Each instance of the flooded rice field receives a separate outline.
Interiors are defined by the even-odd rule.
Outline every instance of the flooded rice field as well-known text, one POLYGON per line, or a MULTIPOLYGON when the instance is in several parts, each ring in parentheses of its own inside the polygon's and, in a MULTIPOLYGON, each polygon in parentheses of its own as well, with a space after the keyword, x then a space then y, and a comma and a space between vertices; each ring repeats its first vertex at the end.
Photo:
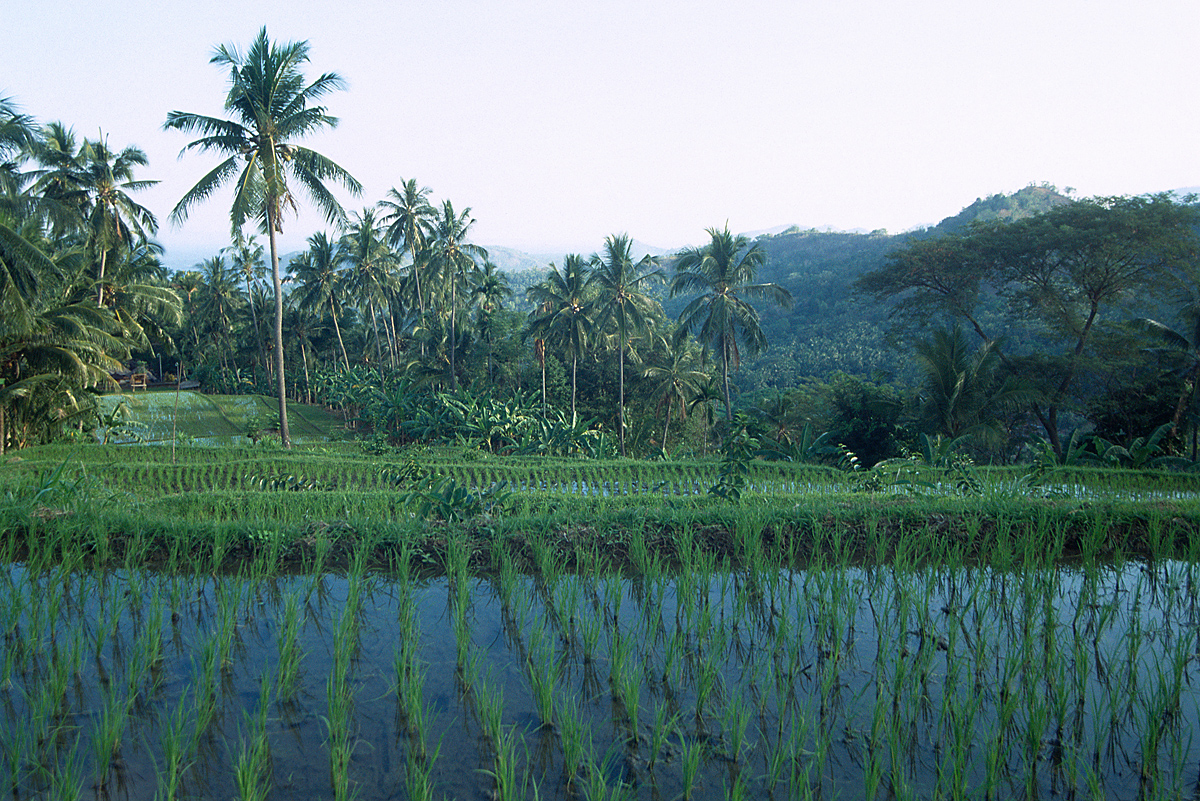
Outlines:
POLYGON ((0 570, 0 633, 3 637, 0 778, 11 797, 181 798, 650 799, 1190 797, 1198 779, 1200 712, 1196 564, 1166 562, 1001 571, 966 567, 724 570, 700 557, 681 570, 638 577, 501 573, 481 578, 453 568, 445 579, 353 571, 348 575, 180 575, 131 569, 99 572, 9 565, 0 570))

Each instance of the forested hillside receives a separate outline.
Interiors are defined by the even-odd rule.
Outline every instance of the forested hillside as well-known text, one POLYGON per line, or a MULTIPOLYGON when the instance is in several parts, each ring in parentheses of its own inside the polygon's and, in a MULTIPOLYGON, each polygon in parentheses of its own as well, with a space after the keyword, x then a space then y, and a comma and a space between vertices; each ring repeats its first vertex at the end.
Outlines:
POLYGON ((797 301, 788 312, 777 308, 761 309, 763 327, 772 347, 760 357, 744 364, 737 381, 745 393, 795 386, 808 377, 824 378, 838 371, 866 377, 877 376, 909 382, 916 378, 916 364, 903 353, 906 341, 889 342, 891 306, 854 293, 854 282, 862 275, 883 265, 886 255, 913 239, 929 238, 961 230, 974 221, 1022 219, 1070 201, 1052 186, 1032 185, 1011 194, 997 194, 977 200, 958 213, 932 227, 894 235, 881 230, 865 234, 794 230, 757 239, 768 255, 759 278, 785 286, 797 301))

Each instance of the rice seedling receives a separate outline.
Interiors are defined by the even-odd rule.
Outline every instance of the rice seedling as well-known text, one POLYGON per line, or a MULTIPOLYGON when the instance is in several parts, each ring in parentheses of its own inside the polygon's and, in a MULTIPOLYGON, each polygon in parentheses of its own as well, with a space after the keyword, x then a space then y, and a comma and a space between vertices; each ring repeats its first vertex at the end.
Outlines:
POLYGON ((164 798, 172 800, 179 797, 184 770, 191 764, 195 735, 194 730, 188 731, 191 715, 191 709, 185 698, 181 698, 173 710, 165 711, 159 730, 159 740, 162 762, 158 769, 158 784, 164 798))
POLYGON ((703 753, 703 741, 698 737, 687 738, 681 731, 679 737, 681 745, 682 797, 686 799, 691 799, 698 788, 697 781, 703 753))
POLYGON ((271 785, 271 756, 267 732, 267 716, 270 700, 271 682, 269 676, 264 674, 260 688, 259 698, 254 714, 246 713, 244 717, 245 734, 234 762, 234 776, 241 801, 262 801, 268 797, 271 785))
POLYGON ((281 618, 278 624, 276 640, 278 655, 276 690, 280 699, 286 701, 294 699, 298 688, 300 664, 302 653, 298 644, 300 609, 299 591, 284 595, 281 618))
POLYGON ((555 689, 561 675, 562 662, 555 653, 553 643, 544 628, 536 628, 531 638, 526 667, 532 693, 535 709, 542 727, 554 728, 557 720, 555 709, 555 689))
POLYGON ((651 727, 647 765, 648 770, 653 771, 659 757, 663 752, 669 737, 678 730, 679 722, 678 712, 672 709, 671 705, 664 703, 659 703, 655 709, 654 721, 651 727))
POLYGON ((511 801, 523 797, 528 782, 526 777, 520 773, 517 749, 519 739, 514 728, 507 728, 501 734, 496 742, 493 769, 479 771, 493 780, 494 786, 490 796, 498 801, 511 801))
POLYGON ((103 695, 102 705, 94 719, 90 735, 93 754, 93 766, 96 786, 103 787, 107 784, 109 775, 115 762, 120 758, 120 752, 128 722, 128 709, 126 704, 118 698, 115 692, 103 695))
POLYGON ((500 739, 503 734, 502 724, 504 713, 504 698, 502 689, 489 681, 477 683, 475 693, 476 711, 484 735, 489 741, 493 750, 500 750, 500 739))
POLYGON ((558 728, 562 750, 564 782, 569 789, 573 789, 582 773, 585 756, 591 749, 591 739, 577 699, 570 698, 563 701, 561 705, 561 722, 558 728))

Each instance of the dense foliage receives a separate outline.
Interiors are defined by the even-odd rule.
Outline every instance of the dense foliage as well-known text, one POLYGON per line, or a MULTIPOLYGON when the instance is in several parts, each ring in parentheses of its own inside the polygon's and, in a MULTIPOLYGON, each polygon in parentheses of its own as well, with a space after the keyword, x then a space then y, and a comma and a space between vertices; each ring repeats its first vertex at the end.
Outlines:
POLYGON ((1154 457, 1194 465, 1198 440, 1196 206, 1191 199, 1160 196, 1076 200, 1046 184, 979 200, 935 227, 899 235, 792 230, 751 239, 711 227, 707 244, 666 257, 634 259, 628 235, 613 234, 590 256, 573 254, 547 269, 506 275, 471 238, 474 216, 412 179, 399 178, 385 198, 348 216, 326 188, 331 179, 356 191, 358 184, 332 161, 294 142, 337 121, 317 102, 343 84, 334 72, 304 79, 307 45, 271 43, 263 29, 245 54, 226 44, 212 60, 231 71, 225 118, 171 111, 166 127, 201 135, 184 149, 225 156, 178 203, 171 215, 179 221, 228 181, 234 185, 231 243, 191 269, 171 274, 162 266, 154 213, 136 202, 147 164, 141 150, 80 138, 64 123, 37 124, 5 99, 0 109, 0 449, 106 429, 94 398, 132 370, 166 385, 195 381, 207 393, 275 395, 281 404, 274 428, 288 447, 287 400, 320 404, 339 413, 352 434, 384 446, 459 441, 490 452, 656 457, 707 454, 739 430, 752 439, 761 458, 864 465, 920 451, 933 438, 977 460, 996 462, 1109 454, 1152 445, 1154 457), (325 212, 331 228, 311 234, 307 249, 280 264, 274 238, 300 187, 325 212))

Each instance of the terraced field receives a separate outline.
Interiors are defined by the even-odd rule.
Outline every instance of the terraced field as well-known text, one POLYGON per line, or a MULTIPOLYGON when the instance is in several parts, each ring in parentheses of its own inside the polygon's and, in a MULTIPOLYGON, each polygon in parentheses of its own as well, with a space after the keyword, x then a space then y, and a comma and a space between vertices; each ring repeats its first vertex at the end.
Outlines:
MULTIPOLYGON (((209 395, 193 391, 179 392, 177 405, 174 391, 105 395, 100 400, 102 413, 109 415, 123 402, 129 411, 122 424, 114 427, 109 441, 119 443, 131 443, 139 440, 152 443, 172 441, 173 431, 197 444, 207 446, 248 444, 247 432, 257 422, 264 424, 277 418, 277 400, 260 395, 209 395)), ((342 419, 320 407, 292 404, 287 407, 291 436, 294 444, 312 444, 342 438, 342 419)))

